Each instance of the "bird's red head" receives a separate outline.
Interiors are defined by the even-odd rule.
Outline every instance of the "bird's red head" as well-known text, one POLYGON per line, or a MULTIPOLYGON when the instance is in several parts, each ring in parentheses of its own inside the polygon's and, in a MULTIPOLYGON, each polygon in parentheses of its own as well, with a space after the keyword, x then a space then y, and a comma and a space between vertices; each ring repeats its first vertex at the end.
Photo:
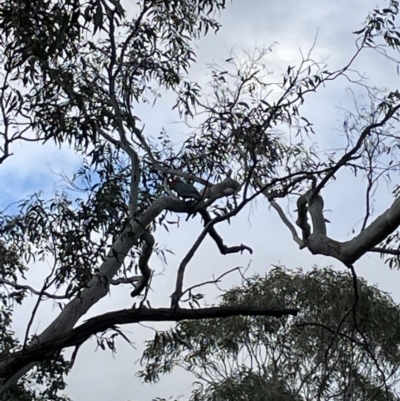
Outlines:
POLYGON ((169 180, 169 185, 172 190, 179 182, 181 182, 179 178, 180 177, 174 177, 169 180))

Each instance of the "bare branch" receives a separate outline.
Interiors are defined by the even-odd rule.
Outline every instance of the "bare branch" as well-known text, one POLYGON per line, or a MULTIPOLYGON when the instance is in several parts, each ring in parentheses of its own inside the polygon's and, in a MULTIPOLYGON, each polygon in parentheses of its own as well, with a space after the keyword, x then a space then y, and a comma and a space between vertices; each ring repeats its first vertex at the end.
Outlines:
MULTIPOLYGON (((175 291, 171 297, 171 307, 178 307, 179 300, 182 294, 183 280, 185 269, 187 265, 197 250, 207 234, 212 230, 214 225, 231 217, 237 214, 252 198, 242 200, 240 205, 230 212, 223 216, 219 216, 213 219, 210 219, 208 214, 205 209, 200 209, 201 208, 203 201, 199 202, 199 206, 195 208, 202 210, 203 216, 206 222, 203 230, 180 264, 177 275, 175 291)), ((219 184, 214 185, 204 196, 212 196, 205 204, 206 205, 211 204, 214 199, 224 196, 224 192, 228 189, 236 191, 239 184, 234 180, 229 177, 227 177, 224 181, 219 184)), ((252 254, 251 248, 243 245, 233 248, 226 248, 223 244, 221 239, 215 230, 211 235, 221 250, 229 253, 236 252, 240 252, 246 249, 252 254)))
POLYGON ((388 254, 398 256, 400 256, 400 250, 393 249, 389 249, 383 248, 376 247, 369 249, 368 252, 372 252, 384 254, 388 254))
POLYGON ((150 309, 143 308, 137 309, 127 309, 107 313, 90 319, 78 327, 63 333, 51 340, 29 346, 24 352, 16 352, 0 359, 0 378, 6 380, 15 374, 26 365, 30 364, 34 364, 53 355, 63 349, 72 346, 76 347, 80 345, 93 335, 113 328, 118 325, 128 324, 142 322, 148 322, 194 320, 213 318, 222 318, 241 315, 246 316, 263 316, 280 317, 290 315, 296 316, 298 312, 297 308, 270 307, 266 308, 248 307, 224 307, 205 308, 197 310, 193 309, 172 309, 168 308, 150 309))
MULTIPOLYGON (((349 152, 345 153, 332 169, 327 174, 316 187, 313 193, 310 198, 310 202, 317 195, 326 184, 336 173, 336 172, 355 156, 356 152, 360 149, 366 137, 372 133, 374 129, 382 127, 397 113, 400 108, 400 104, 396 106, 391 108, 380 122, 368 125, 363 131, 360 136, 356 144, 349 152)), ((399 96, 398 93, 395 95, 399 96)))
POLYGON ((391 207, 389 208, 379 216, 363 231, 350 241, 343 243, 342 248, 342 252, 347 258, 356 260, 369 250, 373 248, 380 243, 390 234, 397 229, 400 223, 400 198, 397 198, 393 203, 391 207))
MULTIPOLYGON (((217 245, 219 250, 223 255, 242 252, 246 249, 251 255, 254 251, 249 247, 243 244, 236 246, 229 247, 224 244, 221 236, 217 232, 213 225, 209 230, 209 234, 213 239, 217 245)), ((204 225, 206 225, 212 220, 210 214, 205 210, 200 210, 199 214, 200 213, 204 221, 204 225)))
POLYGON ((148 265, 148 261, 151 256, 153 249, 155 241, 153 236, 150 232, 146 230, 141 236, 140 238, 143 243, 141 255, 140 256, 138 265, 142 275, 136 287, 131 293, 131 297, 135 297, 135 296, 139 295, 149 282, 152 273, 148 265))
POLYGON ((206 236, 208 232, 212 225, 212 221, 210 221, 204 228, 195 242, 189 250, 181 262, 178 269, 175 290, 171 297, 171 308, 178 308, 178 304, 180 299, 182 295, 182 292, 184 273, 187 265, 190 261, 206 236))
POLYGON ((8 285, 16 289, 17 290, 27 290, 31 292, 33 294, 40 296, 45 296, 51 299, 67 299, 71 298, 71 295, 59 295, 51 294, 45 291, 39 291, 28 285, 24 285, 12 282, 8 280, 1 278, 0 279, 0 283, 8 285))
MULTIPOLYGON (((287 185, 285 189, 281 194, 270 193, 268 190, 263 190, 262 194, 267 198, 271 205, 277 212, 283 222, 289 229, 295 242, 299 245, 300 249, 303 249, 305 246, 304 237, 303 235, 303 240, 297 235, 297 231, 293 225, 286 216, 282 209, 279 205, 273 198, 280 196, 279 197, 284 195, 289 188, 287 185)), ((253 178, 255 182, 259 189, 265 188, 261 181, 257 176, 253 174, 253 178)), ((295 183, 303 181, 304 177, 300 177, 291 182, 290 186, 295 185, 295 183)))
POLYGON ((351 265, 366 253, 375 248, 376 245, 380 243, 390 234, 397 229, 400 224, 400 198, 397 198, 389 208, 379 216, 363 231, 349 241, 343 242, 336 241, 316 231, 309 236, 307 244, 308 249, 314 254, 320 254, 333 257, 347 265, 351 265))
POLYGON ((304 249, 305 245, 304 241, 297 235, 297 231, 293 225, 286 216, 279 204, 275 201, 271 199, 270 203, 273 208, 278 212, 278 214, 283 222, 289 229, 292 235, 293 240, 299 245, 300 249, 304 249))
POLYGON ((182 292, 181 297, 187 293, 191 291, 196 288, 202 287, 209 284, 215 284, 215 285, 219 283, 223 277, 224 277, 235 271, 239 271, 240 272, 241 267, 236 267, 234 268, 229 270, 223 273, 216 278, 215 279, 196 284, 186 289, 186 290, 182 292))

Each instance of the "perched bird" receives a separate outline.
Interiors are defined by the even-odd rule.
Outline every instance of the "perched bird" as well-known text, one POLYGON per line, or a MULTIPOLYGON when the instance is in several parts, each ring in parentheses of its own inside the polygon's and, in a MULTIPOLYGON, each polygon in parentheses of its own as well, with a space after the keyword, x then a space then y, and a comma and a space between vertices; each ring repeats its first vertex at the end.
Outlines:
POLYGON ((202 196, 200 194, 194 186, 190 184, 182 182, 179 178, 175 178, 171 180, 170 180, 169 184, 170 188, 176 192, 181 198, 188 199, 194 199, 199 201, 202 200, 202 196))

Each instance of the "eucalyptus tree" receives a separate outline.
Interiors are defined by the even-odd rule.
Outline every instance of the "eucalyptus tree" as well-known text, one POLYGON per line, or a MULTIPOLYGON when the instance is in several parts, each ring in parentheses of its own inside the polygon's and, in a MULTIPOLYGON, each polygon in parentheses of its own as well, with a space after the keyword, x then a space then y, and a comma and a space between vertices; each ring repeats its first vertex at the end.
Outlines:
MULTIPOLYGON (((383 214, 370 224, 368 209, 362 231, 350 241, 341 243, 327 236, 321 191, 340 169, 360 170, 370 181, 367 196, 379 178, 397 170, 394 123, 398 117, 400 92, 393 90, 373 97, 375 92, 361 81, 371 98, 380 100, 372 111, 350 114, 343 127, 350 144, 336 154, 318 154, 302 145, 313 124, 300 114, 305 97, 331 81, 343 77, 351 78, 353 62, 365 49, 374 48, 378 53, 398 49, 399 33, 394 26, 399 4, 392 0, 387 8, 374 10, 358 32, 354 56, 341 68, 333 72, 307 54, 298 67, 289 66, 280 82, 270 82, 262 63, 271 49, 263 47, 241 64, 234 58, 227 59, 224 65, 211 67, 211 93, 207 98, 199 84, 188 79, 189 68, 196 60, 192 42, 221 27, 215 16, 226 7, 225 1, 141 0, 127 12, 118 0, 56 2, 51 0, 23 1, 5 0, 0 5, 1 53, 1 87, 0 104, 2 127, 0 161, 6 164, 20 141, 49 142, 74 149, 83 156, 83 164, 73 177, 68 177, 71 187, 83 193, 76 200, 62 192, 48 201, 37 194, 20 202, 16 213, 2 213, 0 225, 1 323, 0 393, 6 398, 34 395, 29 390, 29 382, 47 383, 43 397, 56 399, 64 373, 70 369, 81 344, 91 336, 112 329, 123 335, 117 325, 145 321, 169 321, 246 314, 277 316, 297 313, 297 308, 273 307, 225 307, 182 309, 182 295, 188 294, 194 306, 198 298, 182 286, 186 269, 205 237, 210 236, 222 254, 252 252, 250 245, 227 246, 217 231, 217 224, 232 219, 259 196, 265 196, 302 249, 336 258, 350 268, 365 252, 379 252, 397 257, 398 200, 383 214), (174 222, 166 219, 169 212, 201 217, 203 229, 179 266, 170 305, 158 310, 145 305, 152 277, 148 262, 155 250, 157 230, 174 222), (177 96, 172 106, 186 122, 199 123, 179 148, 163 130, 156 140, 141 122, 136 105, 156 101, 166 89, 177 96), (131 296, 139 299, 134 308, 99 315, 78 326, 78 320, 109 291, 111 285, 133 287, 131 296), (25 338, 19 341, 11 330, 14 303, 26 302, 27 293, 37 297, 34 312, 28 322, 25 338), (61 312, 43 332, 33 335, 30 328, 43 299, 53 299, 60 304, 61 312), (36 260, 52 261, 42 289, 23 282, 28 265, 36 260), (201 200, 185 202, 172 192, 170 184, 177 177, 200 186, 201 200), (299 233, 278 202, 282 197, 296 197, 299 233), (301 143, 291 142, 281 127, 297 131, 301 143), (391 159, 383 170, 370 162, 386 155, 391 159), (75 346, 72 361, 63 361, 62 349, 75 346)), ((99 342, 114 347, 110 339, 99 342)))
POLYGON ((280 266, 276 266, 263 276, 258 275, 244 279, 243 284, 227 291, 222 297, 221 305, 235 306, 240 305, 276 306, 284 304, 299 307, 301 312, 295 317, 285 316, 278 320, 260 316, 240 316, 223 319, 179 322, 172 329, 157 332, 153 340, 148 342, 141 361, 143 369, 138 374, 144 381, 155 383, 164 375, 173 373, 177 366, 191 372, 196 380, 190 399, 198 401, 275 400, 289 401, 312 400, 366 400, 371 401, 400 399, 398 388, 400 362, 399 337, 400 308, 389 295, 361 279, 357 281, 358 308, 353 310, 355 282, 349 271, 339 272, 329 267, 323 268, 315 267, 306 273, 302 269, 288 270, 280 266))

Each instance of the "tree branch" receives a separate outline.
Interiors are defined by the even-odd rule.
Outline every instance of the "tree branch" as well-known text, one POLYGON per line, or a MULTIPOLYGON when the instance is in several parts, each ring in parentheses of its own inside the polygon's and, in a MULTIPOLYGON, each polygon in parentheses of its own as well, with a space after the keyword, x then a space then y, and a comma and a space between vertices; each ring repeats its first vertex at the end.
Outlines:
POLYGON ((305 245, 304 241, 297 235, 297 231, 293 225, 286 216, 279 204, 274 200, 270 201, 271 206, 275 209, 283 222, 289 229, 292 235, 293 240, 298 244, 300 249, 304 249, 305 245))
POLYGON ((310 198, 310 202, 316 196, 331 178, 335 175, 337 171, 347 163, 356 153, 361 147, 366 137, 371 134, 374 129, 382 127, 393 117, 400 108, 400 104, 388 111, 388 112, 380 122, 372 124, 364 128, 356 144, 349 152, 345 153, 342 157, 336 164, 327 174, 315 188, 310 198))
POLYGON ((0 283, 8 285, 16 289, 17 290, 27 290, 31 292, 33 294, 40 296, 45 296, 51 299, 58 299, 63 300, 71 298, 69 297, 71 296, 63 295, 54 295, 44 291, 39 291, 28 285, 24 285, 16 283, 14 283, 8 280, 1 278, 0 279, 0 283))
POLYGON ((26 348, 24 352, 18 351, 0 360, 0 377, 7 380, 21 369, 28 364, 34 364, 46 358, 48 358, 65 348, 73 346, 79 346, 93 335, 113 328, 119 325, 143 322, 149 322, 194 320, 212 318, 224 318, 241 315, 246 316, 261 316, 280 317, 288 315, 296 316, 299 309, 272 307, 268 308, 246 307, 241 306, 239 307, 213 307, 196 310, 194 309, 178 309, 176 310, 168 308, 150 309, 143 308, 137 309, 127 309, 107 313, 90 319, 78 327, 61 334, 49 341, 31 345, 26 348))
MULTIPOLYGON (((139 218, 132 221, 128 232, 123 233, 113 244, 105 258, 104 262, 100 265, 99 272, 87 285, 80 293, 79 296, 71 300, 49 326, 38 336, 36 336, 34 341, 40 344, 51 340, 65 332, 72 329, 79 319, 95 304, 108 293, 108 287, 111 282, 113 277, 121 267, 124 260, 133 246, 137 245, 146 227, 160 214, 165 210, 180 213, 188 213, 194 211, 191 202, 185 202, 175 198, 169 197, 163 197, 156 200, 139 218)), ((32 368, 34 364, 25 365, 13 376, 4 381, 4 376, 0 376, 0 380, 3 379, 0 383, 0 394, 12 385, 15 384, 18 379, 32 368)), ((0 371, 7 371, 6 361, 0 361, 0 371)))
POLYGON ((302 228, 303 234, 303 241, 307 241, 307 240, 311 233, 311 228, 307 221, 307 212, 310 213, 313 225, 313 232, 317 232, 322 235, 326 236, 327 231, 326 228, 326 222, 324 218, 323 211, 324 202, 322 196, 319 194, 315 195, 313 189, 310 189, 304 194, 300 196, 297 202, 298 210, 298 219, 296 222, 299 227, 302 228))
POLYGON ((333 257, 342 262, 347 266, 353 264, 366 253, 372 250, 390 234, 397 229, 400 224, 400 198, 397 198, 389 208, 379 216, 366 228, 351 240, 344 242, 339 242, 332 239, 327 236, 316 231, 311 234, 308 239, 307 244, 308 249, 314 254, 320 254, 333 257))
MULTIPOLYGON (((216 243, 221 254, 225 255, 233 253, 237 253, 242 252, 246 249, 251 255, 254 251, 249 247, 243 244, 236 246, 229 247, 224 244, 221 236, 217 232, 214 226, 211 226, 208 232, 211 237, 216 243)), ((204 227, 212 220, 211 217, 207 211, 203 209, 199 212, 202 217, 204 221, 204 227)))
POLYGON ((134 119, 128 119, 129 126, 135 134, 148 156, 154 168, 166 174, 177 176, 190 180, 200 183, 206 186, 208 185, 208 181, 189 173, 184 172, 166 167, 156 160, 148 144, 142 134, 143 129, 141 130, 136 127, 134 119))
POLYGON ((138 195, 139 173, 139 159, 137 153, 127 139, 124 133, 120 131, 120 140, 117 140, 104 131, 101 127, 97 127, 98 132, 106 139, 115 145, 120 146, 127 154, 131 160, 131 172, 130 193, 129 210, 129 214, 130 218, 134 217, 135 211, 136 213, 138 195))
POLYGON ((137 283, 141 278, 141 276, 140 275, 136 275, 138 276, 134 276, 125 278, 124 277, 111 280, 110 283, 112 285, 128 284, 137 283))
POLYGON ((144 231, 141 237, 141 241, 143 241, 142 251, 139 260, 138 266, 140 270, 142 275, 135 288, 131 293, 131 297, 138 296, 142 291, 148 284, 151 277, 151 271, 148 265, 148 261, 151 257, 155 241, 153 236, 149 231, 144 231))
POLYGON ((377 247, 376 247, 369 249, 368 252, 372 252, 384 254, 388 254, 398 256, 400 256, 400 250, 393 249, 389 249, 377 247))
POLYGON ((207 223, 203 230, 193 245, 189 250, 181 262, 178 269, 175 290, 171 297, 171 308, 178 308, 178 304, 180 299, 182 295, 182 292, 184 273, 187 265, 192 258, 202 242, 206 236, 210 227, 211 227, 211 222, 207 223))
MULTIPOLYGON (((235 192, 240 188, 240 184, 228 176, 224 181, 211 187, 203 196, 211 198, 206 202, 200 201, 196 209, 198 209, 205 219, 205 224, 203 230, 195 242, 182 261, 178 270, 175 290, 171 297, 171 307, 177 307, 182 294, 183 280, 185 269, 187 265, 208 233, 213 229, 214 225, 235 215, 241 210, 248 201, 245 199, 240 205, 230 212, 223 216, 219 216, 213 219, 211 219, 209 215, 205 210, 205 205, 208 205, 212 203, 214 199, 222 197, 235 192)), ((222 251, 223 252, 229 253, 242 251, 246 249, 252 253, 251 248, 243 245, 233 248, 227 248, 223 243, 221 238, 214 229, 213 233, 210 234, 222 251)))
MULTIPOLYGON (((302 180, 311 178, 307 176, 305 177, 299 177, 290 182, 288 186, 287 184, 284 189, 278 194, 270 192, 266 189, 262 191, 263 195, 267 198, 273 208, 277 211, 279 216, 283 222, 289 229, 295 242, 299 245, 300 249, 302 249, 305 247, 304 236, 303 232, 303 240, 297 235, 297 231, 293 225, 286 216, 279 204, 273 199, 277 197, 282 197, 286 195, 290 187, 292 187, 298 183, 304 181, 302 180)), ((253 174, 253 178, 257 186, 260 190, 266 187, 257 176, 253 174)))

